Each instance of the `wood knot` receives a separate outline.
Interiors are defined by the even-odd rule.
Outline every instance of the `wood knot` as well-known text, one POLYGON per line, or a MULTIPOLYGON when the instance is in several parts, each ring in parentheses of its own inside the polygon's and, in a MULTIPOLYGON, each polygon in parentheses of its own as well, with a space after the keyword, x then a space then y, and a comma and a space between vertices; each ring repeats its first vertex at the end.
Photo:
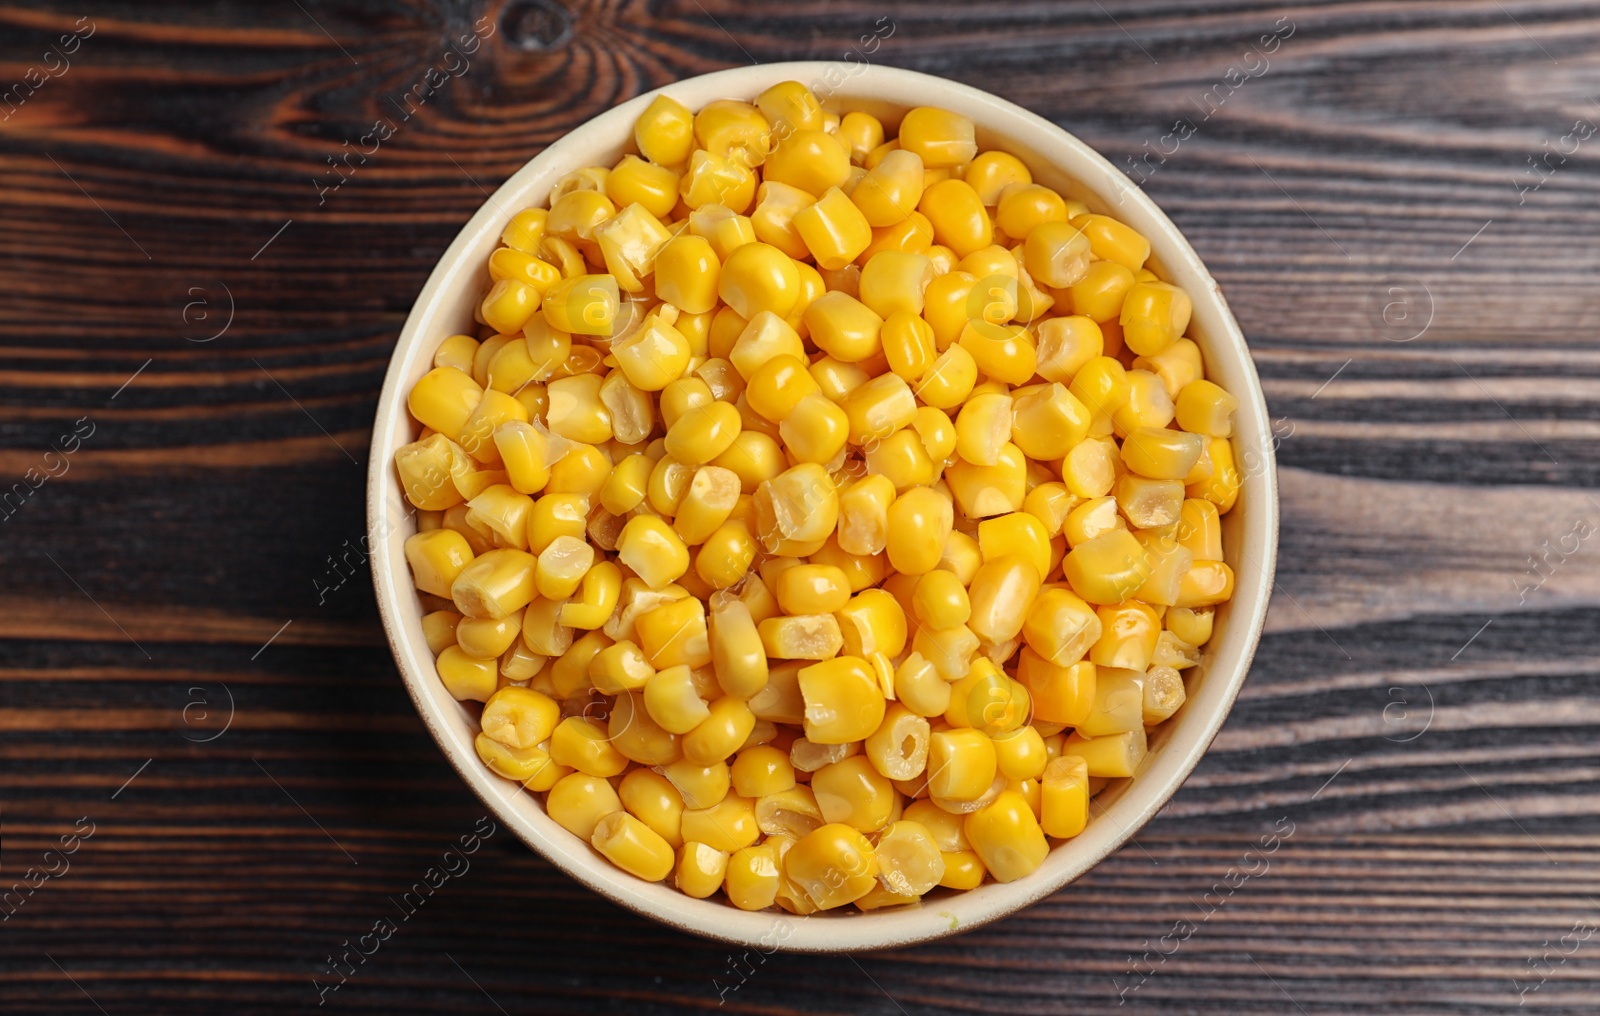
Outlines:
POLYGON ((502 12, 501 25, 509 44, 525 51, 550 51, 565 45, 573 36, 573 20, 570 12, 554 0, 512 0, 502 12))

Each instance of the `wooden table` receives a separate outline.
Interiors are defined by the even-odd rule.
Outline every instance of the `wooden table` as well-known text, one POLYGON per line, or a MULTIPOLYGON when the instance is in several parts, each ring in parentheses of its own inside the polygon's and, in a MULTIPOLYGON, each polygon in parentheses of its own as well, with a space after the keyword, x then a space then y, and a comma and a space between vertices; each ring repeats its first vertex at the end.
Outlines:
POLYGON ((162 4, 96 0, 3 7, 0 475, 15 494, 0 525, 0 725, 5 883, 40 882, 0 926, 0 1005, 6 1013, 277 1012, 317 1005, 329 962, 385 918, 400 926, 323 1001, 338 1009, 380 1012, 963 1012, 1422 1013, 1600 1009, 1600 702, 1597 698, 1599 413, 1596 8, 1559 2, 1265 4, 637 2, 162 4), (562 132, 643 89, 722 66, 788 59, 871 60, 955 77, 1038 110, 1136 172, 1213 268, 1249 337, 1277 425, 1284 519, 1277 596, 1253 674, 1211 754, 1155 823, 1077 884, 1016 918, 924 948, 855 957, 750 956, 668 931, 598 900, 499 829, 422 909, 402 919, 397 901, 483 814, 417 722, 380 633, 360 543, 368 426, 396 333, 432 264, 488 191, 562 132), (476 27, 486 38, 463 63, 447 53, 476 27), (381 119, 396 125, 376 150, 360 139, 381 119))

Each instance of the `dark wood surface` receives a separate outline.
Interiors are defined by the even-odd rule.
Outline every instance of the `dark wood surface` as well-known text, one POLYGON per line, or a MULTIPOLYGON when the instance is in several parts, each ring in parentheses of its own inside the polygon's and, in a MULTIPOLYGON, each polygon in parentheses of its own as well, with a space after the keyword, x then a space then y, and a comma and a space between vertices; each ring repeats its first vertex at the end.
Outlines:
POLYGON ((500 830, 325 1003, 368 1012, 907 1012, 1465 1013, 1600 1010, 1599 539, 1600 415, 1599 7, 1563 2, 1009 3, 441 0, 191 4, 88 1, 0 6, 0 87, 38 82, 0 130, 0 481, 44 480, 0 525, 0 884, 22 880, 75 825, 93 834, 0 927, 0 1009, 7 1013, 280 1012, 315 1006, 329 957, 369 929, 482 814, 417 721, 381 636, 359 543, 368 430, 391 346, 424 276, 487 191, 567 129, 647 87, 750 60, 835 59, 892 24, 871 60, 951 76, 1036 109, 1122 162, 1154 149, 1144 182, 1213 268, 1250 339, 1282 440, 1283 526, 1278 595, 1255 668, 1216 746, 1166 811, 1122 851, 1047 902, 999 924, 926 947, 858 957, 750 957, 664 929, 600 901, 500 830), (494 36, 335 192, 328 159, 370 130, 477 22, 494 36), (64 66, 51 47, 89 26, 64 66))

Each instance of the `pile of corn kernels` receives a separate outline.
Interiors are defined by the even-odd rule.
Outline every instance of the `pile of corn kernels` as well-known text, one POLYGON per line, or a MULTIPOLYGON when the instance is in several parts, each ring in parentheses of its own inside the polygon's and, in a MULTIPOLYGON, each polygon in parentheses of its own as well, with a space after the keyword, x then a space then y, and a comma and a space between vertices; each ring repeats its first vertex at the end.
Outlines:
POLYGON ((784 81, 750 102, 717 100, 695 113, 663 95, 636 121, 637 155, 567 174, 543 206, 516 213, 490 259, 479 334, 447 337, 407 403, 423 431, 395 457, 419 530, 405 544, 440 679, 457 700, 483 703, 476 751, 494 772, 543 795, 548 816, 630 874, 749 910, 879 909, 1031 874, 1056 843, 1085 829, 1091 796, 1109 779, 1132 777, 1147 752, 1147 730, 1173 715, 1233 582, 1219 528, 1241 485, 1230 441, 1234 397, 1204 377, 1187 294, 1145 267, 1151 245, 1133 228, 1034 182, 1025 163, 1001 150, 979 151, 973 121, 939 108, 910 109, 892 139, 873 115, 827 112, 804 85, 784 81))

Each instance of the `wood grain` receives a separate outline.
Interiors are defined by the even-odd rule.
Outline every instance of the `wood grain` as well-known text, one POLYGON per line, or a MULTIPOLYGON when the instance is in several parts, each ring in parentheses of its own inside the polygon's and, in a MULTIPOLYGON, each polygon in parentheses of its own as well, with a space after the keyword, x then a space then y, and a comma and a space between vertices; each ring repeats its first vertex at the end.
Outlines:
POLYGON ((41 1, 0 7, 0 93, 20 81, 83 16, 95 31, 0 127, 0 481, 15 483, 83 419, 95 427, 59 472, 0 522, 0 873, 9 887, 83 818, 95 832, 0 928, 0 986, 7 1013, 276 1012, 317 1005, 329 957, 366 932, 482 813, 418 723, 382 641, 358 545, 368 430, 391 346, 422 279, 484 195, 552 139, 633 94, 684 76, 754 60, 842 59, 879 25, 895 29, 869 59, 955 77, 1038 110, 1138 174, 1208 262, 1247 332, 1282 441, 1283 536, 1278 593, 1252 677, 1212 752, 1155 823, 1075 885, 1011 920, 926 947, 860 957, 745 956, 661 929, 595 898, 500 830, 325 1003, 370 1012, 1348 1013, 1600 1011, 1600 939, 1561 952, 1560 936, 1600 922, 1599 541, 1548 556, 1580 519, 1600 525, 1600 300, 1599 138, 1529 169, 1581 119, 1600 117, 1593 77, 1600 12, 1572 2, 1071 3, 479 0, 196 6, 103 0, 84 10, 41 1), (495 29, 461 73, 408 112, 405 96, 476 26, 495 29), (331 165, 382 117, 397 128, 335 191, 331 165), (1175 150, 1149 157, 1181 117, 1196 128, 1175 150), (1228 93, 1228 70, 1268 64, 1228 93), (1179 921, 1193 928, 1177 949, 1161 943, 1179 921), (1293 26, 1270 54, 1251 48, 1293 26))

